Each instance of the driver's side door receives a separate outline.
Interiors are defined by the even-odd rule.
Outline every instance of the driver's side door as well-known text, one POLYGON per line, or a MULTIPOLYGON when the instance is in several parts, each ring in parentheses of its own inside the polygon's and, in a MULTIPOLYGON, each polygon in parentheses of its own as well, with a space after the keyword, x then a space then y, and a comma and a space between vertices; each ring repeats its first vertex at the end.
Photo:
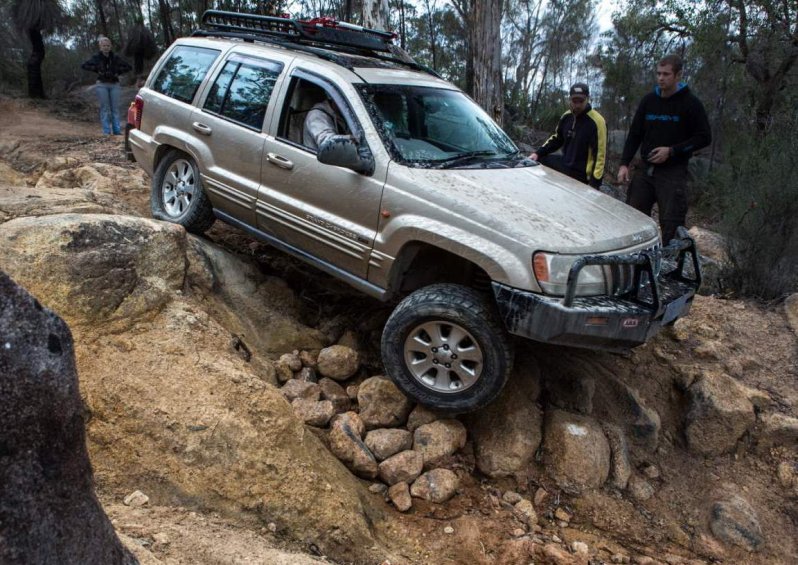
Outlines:
POLYGON ((358 136, 362 127, 341 89, 322 77, 304 70, 295 69, 285 87, 281 111, 272 124, 272 133, 265 142, 261 180, 256 208, 256 222, 261 231, 273 235, 301 255, 318 263, 320 267, 340 275, 342 271, 366 280, 369 260, 379 222, 380 203, 387 168, 378 166, 374 175, 366 176, 347 169, 318 162, 316 152, 303 144, 302 122, 311 104, 303 100, 316 101, 320 91, 336 104, 350 132, 358 136), (314 89, 322 89, 311 96, 303 96, 314 89))

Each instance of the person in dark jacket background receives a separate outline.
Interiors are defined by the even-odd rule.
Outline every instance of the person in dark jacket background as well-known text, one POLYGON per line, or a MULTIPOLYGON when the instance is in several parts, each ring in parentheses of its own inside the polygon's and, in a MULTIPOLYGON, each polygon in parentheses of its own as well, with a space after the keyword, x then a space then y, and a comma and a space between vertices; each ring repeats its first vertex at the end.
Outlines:
POLYGON ((98 42, 100 51, 82 64, 82 69, 97 73, 97 81, 95 89, 100 105, 100 117, 103 133, 107 135, 121 135, 119 102, 121 89, 119 82, 119 75, 129 72, 132 67, 125 61, 115 55, 112 51, 111 41, 106 37, 101 37, 98 42))
POLYGON ((604 118, 589 104, 589 89, 585 83, 576 83, 570 89, 569 111, 565 112, 559 121, 556 131, 543 145, 530 155, 530 158, 596 188, 601 186, 605 166, 607 143, 607 132, 604 118), (552 154, 562 147, 562 155, 552 154))
POLYGON ((626 203, 650 216, 654 204, 657 204, 663 243, 667 245, 674 236, 678 227, 685 224, 688 205, 687 197, 688 163, 695 151, 711 144, 710 125, 703 105, 690 91, 687 85, 681 82, 683 63, 678 55, 668 55, 659 61, 657 68, 657 87, 643 98, 633 119, 625 144, 618 175, 619 183, 629 182, 629 166, 639 147, 643 165, 634 172, 627 194, 626 203))

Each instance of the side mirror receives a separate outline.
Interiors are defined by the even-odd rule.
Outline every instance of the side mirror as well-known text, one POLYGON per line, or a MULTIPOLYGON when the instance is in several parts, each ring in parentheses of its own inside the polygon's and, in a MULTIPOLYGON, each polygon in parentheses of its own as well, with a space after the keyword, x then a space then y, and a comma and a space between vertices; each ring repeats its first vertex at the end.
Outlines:
POLYGON ((348 168, 356 172, 367 175, 373 174, 374 170, 374 162, 373 157, 367 146, 358 144, 351 135, 333 135, 322 143, 318 149, 317 158, 319 162, 326 164, 348 168))

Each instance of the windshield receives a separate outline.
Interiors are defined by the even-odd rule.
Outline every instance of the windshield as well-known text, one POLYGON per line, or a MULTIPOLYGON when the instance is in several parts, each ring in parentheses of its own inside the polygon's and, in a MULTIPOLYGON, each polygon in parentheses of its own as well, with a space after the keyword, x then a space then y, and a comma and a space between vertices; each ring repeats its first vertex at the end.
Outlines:
POLYGON ((488 116, 484 111, 460 91, 428 87, 393 85, 362 85, 360 90, 373 121, 392 157, 403 164, 421 167, 436 167, 473 166, 481 162, 517 157, 518 149, 510 139, 488 116))

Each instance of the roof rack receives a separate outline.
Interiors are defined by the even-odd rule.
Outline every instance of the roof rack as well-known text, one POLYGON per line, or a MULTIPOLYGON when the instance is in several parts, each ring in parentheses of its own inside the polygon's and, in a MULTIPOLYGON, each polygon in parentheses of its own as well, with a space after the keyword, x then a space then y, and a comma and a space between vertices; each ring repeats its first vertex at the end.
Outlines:
POLYGON ((312 43, 355 48, 381 52, 390 52, 390 45, 394 37, 393 33, 376 30, 337 21, 331 18, 321 18, 305 21, 281 17, 266 16, 214 10, 209 10, 204 13, 201 21, 202 27, 209 31, 240 32, 255 35, 279 38, 293 42, 312 43))
POLYGON ((392 43, 395 34, 337 21, 331 18, 317 18, 306 21, 296 19, 214 10, 206 10, 201 19, 202 29, 194 31, 192 35, 235 38, 251 42, 255 41, 275 44, 297 50, 308 52, 352 70, 354 65, 350 61, 329 51, 365 56, 394 63, 438 76, 433 70, 416 62, 405 52, 392 43))

